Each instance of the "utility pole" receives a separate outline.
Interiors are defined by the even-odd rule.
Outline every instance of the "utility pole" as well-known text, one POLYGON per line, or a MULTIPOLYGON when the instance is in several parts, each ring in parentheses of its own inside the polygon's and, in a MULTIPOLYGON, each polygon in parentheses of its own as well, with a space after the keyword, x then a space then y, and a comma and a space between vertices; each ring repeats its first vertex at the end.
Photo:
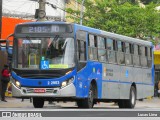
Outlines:
POLYGON ((83 9, 84 1, 86 0, 82 0, 81 6, 80 19, 80 25, 82 25, 83 19, 83 9))
POLYGON ((2 28, 2 0, 0 0, 0 38, 1 40, 2 28))
POLYGON ((45 21, 46 19, 46 9, 45 11, 46 0, 39 0, 39 4, 38 17, 38 21, 45 21))

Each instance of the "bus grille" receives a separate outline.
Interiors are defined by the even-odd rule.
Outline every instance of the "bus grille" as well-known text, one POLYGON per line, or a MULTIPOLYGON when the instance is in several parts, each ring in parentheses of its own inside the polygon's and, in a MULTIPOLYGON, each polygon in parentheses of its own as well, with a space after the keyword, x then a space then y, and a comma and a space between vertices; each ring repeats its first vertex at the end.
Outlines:
MULTIPOLYGON (((39 88, 41 89, 45 89, 45 93, 55 93, 59 90, 56 90, 59 88, 39 88)), ((22 88, 23 93, 35 93, 34 90, 34 89, 38 89, 36 88, 22 88)))

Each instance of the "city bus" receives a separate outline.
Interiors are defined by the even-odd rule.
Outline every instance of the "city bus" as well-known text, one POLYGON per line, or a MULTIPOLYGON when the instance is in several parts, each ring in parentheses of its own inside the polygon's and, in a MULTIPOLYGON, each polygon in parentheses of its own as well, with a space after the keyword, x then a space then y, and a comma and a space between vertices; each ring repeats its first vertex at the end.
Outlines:
POLYGON ((134 108, 136 104, 136 100, 144 99, 153 96, 154 92, 154 75, 153 52, 153 45, 151 42, 125 36, 117 34, 72 23, 49 21, 43 22, 33 22, 18 24, 15 28, 13 35, 14 39, 13 41, 12 72, 12 96, 18 98, 24 98, 29 97, 33 98, 33 106, 36 108, 43 108, 45 101, 76 101, 78 108, 92 108, 98 102, 116 102, 120 108, 134 108))

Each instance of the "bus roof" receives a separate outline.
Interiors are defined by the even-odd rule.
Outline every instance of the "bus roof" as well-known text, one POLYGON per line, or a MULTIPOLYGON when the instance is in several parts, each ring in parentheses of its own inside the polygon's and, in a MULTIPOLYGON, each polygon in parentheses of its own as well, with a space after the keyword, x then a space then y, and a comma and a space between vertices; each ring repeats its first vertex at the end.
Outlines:
POLYGON ((142 45, 153 46, 152 42, 143 40, 136 38, 134 38, 118 34, 104 31, 102 30, 97 29, 85 26, 74 23, 71 23, 59 21, 44 21, 46 22, 42 21, 39 21, 35 22, 28 22, 20 24, 17 25, 21 25, 24 24, 22 25, 37 24, 43 24, 41 23, 46 24, 54 24, 52 23, 57 24, 70 24, 75 25, 76 29, 87 31, 95 34, 99 34, 103 36, 106 36, 110 38, 117 39, 128 42, 132 43, 136 43, 142 45))
POLYGON ((152 42, 143 40, 141 39, 129 37, 127 36, 114 33, 108 32, 101 30, 85 26, 77 24, 75 24, 75 26, 82 30, 91 32, 95 34, 99 34, 103 36, 107 36, 107 37, 120 40, 132 43, 136 43, 142 45, 153 46, 152 42))

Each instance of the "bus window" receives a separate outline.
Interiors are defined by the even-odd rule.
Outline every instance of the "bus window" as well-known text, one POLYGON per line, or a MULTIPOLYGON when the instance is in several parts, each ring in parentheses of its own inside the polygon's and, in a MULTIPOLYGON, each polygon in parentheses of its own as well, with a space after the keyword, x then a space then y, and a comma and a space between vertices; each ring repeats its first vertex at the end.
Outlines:
POLYGON ((116 63, 116 58, 115 55, 116 57, 115 44, 115 40, 113 40, 109 38, 107 38, 107 49, 108 61, 111 63, 116 63))
POLYGON ((85 55, 86 51, 86 45, 85 41, 79 40, 78 41, 78 59, 81 61, 86 61, 86 53, 85 55))
POLYGON ((140 56, 139 45, 134 44, 134 48, 133 61, 134 66, 140 66, 140 57, 139 54, 140 56))
POLYGON ((132 59, 131 55, 132 57, 130 49, 130 44, 129 43, 125 43, 125 51, 124 49, 125 53, 125 64, 127 65, 131 65, 132 63, 132 59))
POLYGON ((147 53, 146 48, 143 46, 140 47, 141 51, 141 59, 140 57, 141 63, 142 68, 143 67, 147 67, 147 56, 146 58, 147 53))
POLYGON ((88 40, 89 45, 88 48, 89 52, 88 56, 89 54, 89 59, 92 60, 98 60, 97 55, 97 37, 93 35, 89 34, 89 42, 88 40))
POLYGON ((117 56, 117 60, 118 64, 125 64, 125 60, 124 51, 124 42, 118 41, 117 40, 118 49, 117 56))
POLYGON ((148 67, 151 67, 152 63, 152 48, 148 47, 147 50, 148 48, 148 67))
POLYGON ((133 52, 134 48, 133 44, 129 43, 126 42, 125 45, 125 64, 128 65, 132 65, 133 63, 132 58, 134 51, 133 52))
POLYGON ((104 62, 106 62, 106 56, 107 58, 106 53, 105 40, 104 38, 100 37, 98 37, 98 42, 97 40, 98 44, 98 57, 99 61, 104 62))

